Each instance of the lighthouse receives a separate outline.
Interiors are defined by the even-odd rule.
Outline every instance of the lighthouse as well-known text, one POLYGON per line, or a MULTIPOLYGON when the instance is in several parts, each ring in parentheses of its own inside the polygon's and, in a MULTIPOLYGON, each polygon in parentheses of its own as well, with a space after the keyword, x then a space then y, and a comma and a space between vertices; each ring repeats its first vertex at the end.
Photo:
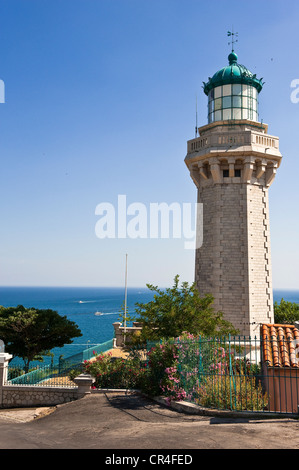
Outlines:
POLYGON ((201 248, 196 248, 195 259, 195 283, 201 295, 212 294, 214 298, 214 310, 223 312, 224 318, 232 323, 239 331, 240 335, 258 337, 260 323, 274 323, 269 213, 269 189, 273 182, 282 158, 279 148, 279 138, 268 133, 268 125, 259 121, 259 97, 264 85, 263 81, 241 64, 236 53, 232 50, 228 57, 228 63, 202 84, 207 101, 207 123, 196 130, 196 137, 188 141, 185 162, 197 189, 197 202, 202 204, 203 216, 200 222, 204 226, 196 228, 203 234, 203 242, 201 248))

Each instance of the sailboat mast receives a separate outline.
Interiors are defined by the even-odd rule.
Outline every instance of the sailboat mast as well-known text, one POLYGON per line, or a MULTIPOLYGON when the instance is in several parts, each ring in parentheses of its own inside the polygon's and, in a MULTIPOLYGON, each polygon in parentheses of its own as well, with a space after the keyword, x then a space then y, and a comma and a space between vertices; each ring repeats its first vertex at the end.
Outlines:
POLYGON ((124 314, 124 333, 126 333, 126 327, 127 309, 127 260, 128 256, 126 253, 126 261, 125 278, 125 297, 124 314))

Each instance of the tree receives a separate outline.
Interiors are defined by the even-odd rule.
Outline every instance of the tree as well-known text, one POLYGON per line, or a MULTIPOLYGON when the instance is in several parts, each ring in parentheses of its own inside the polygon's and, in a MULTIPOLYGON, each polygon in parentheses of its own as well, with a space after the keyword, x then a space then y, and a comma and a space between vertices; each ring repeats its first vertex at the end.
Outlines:
POLYGON ((41 356, 49 354, 50 350, 56 347, 61 347, 72 342, 72 338, 83 336, 75 322, 71 321, 65 316, 61 316, 57 312, 50 309, 40 309, 30 308, 28 309, 21 305, 7 308, 0 306, 0 338, 5 342, 5 350, 14 356, 20 357, 24 360, 26 373, 32 360, 42 360, 41 356))
POLYGON ((274 306, 274 319, 275 323, 286 324, 292 324, 296 321, 299 321, 299 305, 296 303, 294 303, 286 301, 282 298, 280 303, 279 305, 277 301, 275 301, 274 306))
POLYGON ((148 288, 155 293, 153 300, 147 303, 136 303, 137 322, 141 323, 141 331, 135 338, 135 343, 141 344, 149 340, 158 340, 162 338, 172 338, 180 336, 184 331, 196 335, 211 336, 233 334, 239 333, 230 322, 224 320, 222 312, 215 312, 212 306, 214 300, 211 295, 206 295, 201 298, 194 282, 190 287, 187 282, 183 282, 179 288, 179 275, 175 277, 173 287, 162 290, 155 286, 147 284, 148 288))

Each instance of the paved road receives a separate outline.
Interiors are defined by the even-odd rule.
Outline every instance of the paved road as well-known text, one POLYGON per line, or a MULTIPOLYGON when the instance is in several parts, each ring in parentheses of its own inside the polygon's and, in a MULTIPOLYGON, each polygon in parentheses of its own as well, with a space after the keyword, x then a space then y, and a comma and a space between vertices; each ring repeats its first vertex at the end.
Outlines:
POLYGON ((50 409, 30 410, 0 410, 0 449, 111 449, 116 451, 122 449, 175 449, 179 450, 196 449, 299 449, 299 420, 287 419, 255 420, 197 416, 182 414, 136 394, 119 393, 91 394, 82 399, 50 409), (40 417, 33 419, 36 412, 40 412, 40 417))

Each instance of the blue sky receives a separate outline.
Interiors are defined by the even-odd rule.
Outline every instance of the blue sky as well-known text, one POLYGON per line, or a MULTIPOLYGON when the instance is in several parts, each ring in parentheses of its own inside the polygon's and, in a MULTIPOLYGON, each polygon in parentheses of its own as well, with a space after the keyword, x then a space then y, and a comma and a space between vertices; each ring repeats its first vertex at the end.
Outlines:
POLYGON ((226 64, 230 49, 226 35, 233 25, 240 35, 236 49, 240 62, 267 82, 260 96, 260 118, 269 125, 269 133, 279 136, 283 162, 270 192, 270 210, 273 274, 274 288, 299 288, 298 208, 299 194, 298 176, 299 164, 298 151, 299 105, 291 102, 291 82, 299 77, 298 54, 299 4, 297 0, 236 1, 154 0, 0 0, 0 78, 5 82, 5 103, 0 105, 0 156, 1 160, 0 211, 0 285, 122 286, 124 282, 125 254, 128 253, 129 286, 144 286, 147 282, 162 286, 170 285, 175 275, 180 274, 181 280, 194 281, 194 251, 185 249, 183 240, 147 239, 99 239, 95 236, 96 206, 103 202, 117 203, 117 195, 126 195, 128 203, 140 202, 146 205, 152 202, 196 203, 196 190, 185 165, 186 141, 194 137, 196 94, 198 98, 198 124, 206 125, 206 97, 202 90, 202 82, 226 64))

